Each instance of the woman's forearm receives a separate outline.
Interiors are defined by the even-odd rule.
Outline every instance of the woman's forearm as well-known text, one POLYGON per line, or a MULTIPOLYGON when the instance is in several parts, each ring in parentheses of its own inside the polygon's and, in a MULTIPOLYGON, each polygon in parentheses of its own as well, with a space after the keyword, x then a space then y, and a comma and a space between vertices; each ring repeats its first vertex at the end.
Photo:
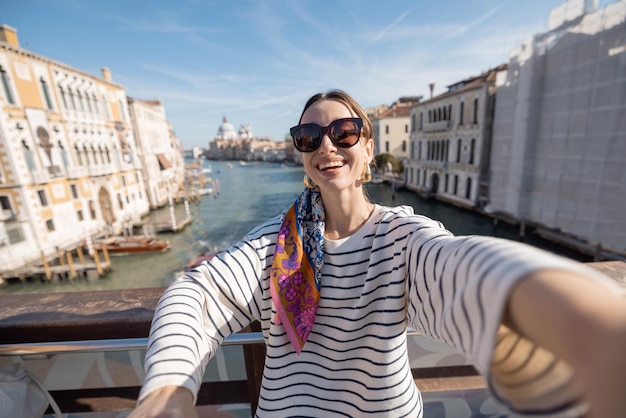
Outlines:
POLYGON ((585 394, 593 417, 614 417, 626 410, 626 299, 611 289, 588 277, 562 270, 539 270, 526 276, 512 291, 507 308, 507 324, 520 334, 551 351, 574 368, 576 374, 586 386, 585 394))

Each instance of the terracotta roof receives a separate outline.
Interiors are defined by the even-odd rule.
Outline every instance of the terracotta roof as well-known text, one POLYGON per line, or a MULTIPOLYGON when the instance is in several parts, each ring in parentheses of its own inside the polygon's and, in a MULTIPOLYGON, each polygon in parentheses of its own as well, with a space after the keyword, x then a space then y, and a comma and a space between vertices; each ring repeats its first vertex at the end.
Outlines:
POLYGON ((477 76, 470 77, 447 86, 448 87, 448 91, 425 101, 420 103, 420 104, 429 102, 435 100, 439 100, 459 93, 465 91, 471 90, 480 86, 486 83, 494 83, 498 72, 506 70, 508 68, 508 64, 502 64, 485 72, 477 76))

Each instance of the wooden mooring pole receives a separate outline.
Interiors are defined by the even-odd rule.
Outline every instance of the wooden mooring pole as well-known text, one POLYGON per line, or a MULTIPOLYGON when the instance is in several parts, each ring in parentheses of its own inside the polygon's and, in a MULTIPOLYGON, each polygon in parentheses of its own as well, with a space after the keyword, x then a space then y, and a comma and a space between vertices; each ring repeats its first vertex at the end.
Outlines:
POLYGON ((41 253, 44 269, 47 281, 51 279, 51 272, 50 267, 48 263, 47 259, 43 251, 41 251, 41 253))

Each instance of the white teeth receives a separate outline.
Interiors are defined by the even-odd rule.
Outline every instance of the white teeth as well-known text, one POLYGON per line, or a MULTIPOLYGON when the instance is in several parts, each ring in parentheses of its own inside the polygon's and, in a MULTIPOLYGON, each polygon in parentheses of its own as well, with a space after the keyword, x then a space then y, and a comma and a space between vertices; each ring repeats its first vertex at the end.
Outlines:
POLYGON ((323 170, 334 167, 341 167, 344 165, 343 161, 331 161, 333 162, 329 162, 321 164, 317 167, 321 170, 323 170))

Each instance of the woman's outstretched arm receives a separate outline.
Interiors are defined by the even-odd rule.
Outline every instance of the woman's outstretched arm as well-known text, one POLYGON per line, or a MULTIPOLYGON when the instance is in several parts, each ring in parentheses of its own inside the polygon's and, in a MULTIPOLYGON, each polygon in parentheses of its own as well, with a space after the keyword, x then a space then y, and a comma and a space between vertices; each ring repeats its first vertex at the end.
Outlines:
POLYGON ((610 418, 621 416, 626 410, 626 297, 588 277, 567 271, 543 269, 530 273, 513 288, 507 308, 507 325, 528 339, 551 351, 570 365, 584 386, 585 399, 590 406, 590 416, 594 418, 610 418))

